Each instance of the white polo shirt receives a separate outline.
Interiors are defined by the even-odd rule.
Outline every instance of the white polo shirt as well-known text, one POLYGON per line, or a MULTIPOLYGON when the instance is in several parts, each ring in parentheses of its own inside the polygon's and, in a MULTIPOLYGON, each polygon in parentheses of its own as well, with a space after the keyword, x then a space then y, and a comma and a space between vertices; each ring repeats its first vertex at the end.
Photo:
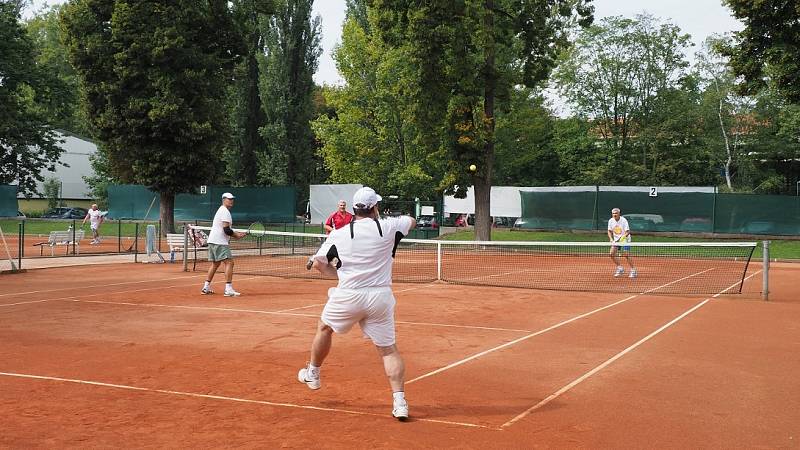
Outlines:
MULTIPOLYGON (((619 240, 620 237, 625 236, 626 232, 629 231, 629 225, 627 220, 621 215, 619 220, 615 220, 613 217, 609 219, 608 224, 608 230, 612 232, 614 240, 619 240)), ((630 235, 627 240, 630 241, 630 235)))
POLYGON ((223 222, 228 222, 232 228, 233 223, 231 214, 228 208, 227 209, 223 204, 217 211, 214 216, 210 233, 209 232, 208 243, 220 245, 229 245, 230 237, 224 233, 223 222))
POLYGON ((103 211, 90 209, 88 212, 90 223, 90 227, 93 229, 97 229, 101 222, 103 215, 103 211))
POLYGON ((408 233, 412 225, 412 219, 407 216, 380 218, 382 237, 379 233, 377 225, 372 218, 358 218, 353 226, 354 237, 351 239, 349 224, 331 232, 314 257, 318 262, 327 263, 327 254, 330 248, 335 245, 342 265, 338 270, 339 288, 348 289, 354 289, 368 287, 383 287, 391 285, 393 260, 391 256, 395 241, 395 236, 398 231, 405 237, 408 233))

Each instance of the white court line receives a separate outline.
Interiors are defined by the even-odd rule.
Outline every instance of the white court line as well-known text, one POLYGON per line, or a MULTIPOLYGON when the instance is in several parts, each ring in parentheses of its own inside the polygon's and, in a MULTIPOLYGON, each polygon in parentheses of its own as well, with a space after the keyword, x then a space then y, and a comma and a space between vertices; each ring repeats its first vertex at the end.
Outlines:
MULTIPOLYGON (((202 306, 155 304, 93 300, 73 299, 68 298, 57 300, 84 303, 115 305, 138 307, 159 308, 165 308, 214 311, 271 315, 311 318, 315 319, 319 318, 319 314, 305 313, 296 313, 280 311, 273 311, 249 309, 202 306)), ((401 324, 417 326, 447 327, 454 328, 486 330, 512 332, 523 332, 527 333, 531 330, 526 330, 486 327, 477 326, 444 324, 419 322, 396 321, 397 324, 401 324)))
MULTIPOLYGON (((190 286, 194 286, 198 283, 184 284, 179 284, 171 285, 121 291, 107 292, 92 294, 83 294, 57 298, 28 301, 6 304, 0 304, 0 307, 14 306, 55 301, 72 301, 77 302, 84 301, 80 298, 103 296, 108 296, 118 294, 123 294, 148 291, 190 286)), ((251 280, 258 277, 252 277, 239 278, 239 281, 251 280)), ((115 303, 113 302, 96 302, 99 303, 115 303)), ((171 278, 174 279, 181 279, 179 278, 171 278)), ((87 300, 86 302, 92 302, 87 300)))
MULTIPOLYGON (((198 398, 264 405, 278 407, 339 413, 395 419, 387 414, 380 414, 361 411, 333 408, 321 407, 280 402, 275 402, 216 395, 204 394, 169 390, 148 388, 83 380, 15 373, 0 372, 0 376, 71 383, 127 390, 165 394, 198 398)), ((474 428, 498 429, 477 424, 422 418, 416 418, 412 416, 412 421, 428 422, 474 428)))
POLYGON ((613 303, 579 315, 571 318, 549 327, 529 334, 514 340, 473 355, 417 377, 406 382, 407 385, 423 379, 461 365, 490 353, 503 349, 526 340, 553 330, 570 323, 625 302, 637 297, 643 295, 684 280, 707 272, 714 269, 712 268, 682 278, 649 290, 643 292, 639 294, 635 294, 613 303))
MULTIPOLYGON (((627 348, 623 350, 578 378, 558 390, 527 410, 518 415, 501 426, 501 428, 505 428, 527 416, 536 410, 546 405, 556 398, 563 394, 614 362, 679 321, 706 304, 713 298, 716 298, 726 291, 742 283, 737 281, 737 283, 712 296, 705 299, 656 330, 627 348)), ((760 270, 745 278, 745 281, 760 272, 760 270)))
POLYGON ((85 285, 72 287, 44 290, 0 294, 0 297, 15 295, 23 295, 39 293, 45 293, 62 291, 67 290, 80 290, 96 288, 101 288, 120 285, 145 283, 174 280, 179 279, 194 278, 203 276, 207 276, 205 274, 199 275, 190 275, 178 277, 165 278, 153 280, 151 279, 147 280, 131 281, 97 285, 85 285))
MULTIPOLYGON (((298 307, 287 309, 280 310, 276 312, 289 312, 294 311, 311 308, 321 306, 325 306, 327 303, 318 303, 320 304, 315 304, 298 307)), ((434 283, 427 283, 427 284, 399 290, 393 290, 393 293, 399 293, 427 287, 434 286, 434 283)))

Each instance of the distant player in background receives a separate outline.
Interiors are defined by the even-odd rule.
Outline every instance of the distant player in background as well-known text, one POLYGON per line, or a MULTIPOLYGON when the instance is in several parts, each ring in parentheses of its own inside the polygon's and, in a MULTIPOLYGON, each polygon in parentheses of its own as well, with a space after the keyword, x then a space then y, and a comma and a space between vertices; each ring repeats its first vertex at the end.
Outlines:
POLYGON ((355 217, 347 226, 334 230, 312 258, 312 266, 324 274, 337 277, 339 281, 337 287, 329 289, 327 302, 320 317, 312 345, 310 363, 298 372, 298 380, 314 390, 321 388, 320 369, 331 348, 333 332, 346 334, 357 322, 365 336, 371 339, 383 361, 384 368, 393 392, 393 416, 400 420, 408 419, 408 406, 404 394, 404 363, 396 345, 394 311, 396 302, 391 289, 393 259, 398 242, 417 224, 413 218, 406 216, 379 218, 378 202, 382 199, 372 188, 363 187, 354 194, 353 202, 355 217))
POLYGON ((346 200, 339 200, 337 210, 329 216, 324 225, 325 232, 329 233, 335 229, 341 228, 350 223, 353 217, 353 215, 346 210, 346 200))
POLYGON ((227 192, 222 195, 222 204, 217 211, 213 219, 212 227, 208 239, 208 257, 211 264, 208 273, 207 278, 201 291, 203 295, 213 294, 211 283, 216 272, 219 266, 224 262, 225 266, 226 283, 224 292, 224 296, 231 297, 236 297, 242 294, 234 290, 232 284, 234 263, 232 254, 229 245, 230 238, 240 239, 246 235, 242 232, 237 232, 232 229, 232 218, 230 210, 233 206, 235 197, 230 193, 227 192))
POLYGON ((81 226, 83 227, 88 219, 90 222, 90 227, 92 234, 92 240, 90 244, 94 245, 100 243, 99 227, 103 223, 105 214, 101 211, 99 209, 97 204, 92 204, 91 209, 87 211, 87 214, 84 218, 81 226))
POLYGON ((623 252, 630 267, 629 277, 634 278, 638 275, 630 256, 630 242, 631 238, 629 224, 625 217, 621 216, 621 212, 619 208, 613 208, 611 212, 612 216, 608 222, 608 229, 607 234, 611 243, 610 256, 616 265, 616 269, 614 273, 614 277, 618 277, 624 275, 624 268, 619 260, 618 251, 623 252))

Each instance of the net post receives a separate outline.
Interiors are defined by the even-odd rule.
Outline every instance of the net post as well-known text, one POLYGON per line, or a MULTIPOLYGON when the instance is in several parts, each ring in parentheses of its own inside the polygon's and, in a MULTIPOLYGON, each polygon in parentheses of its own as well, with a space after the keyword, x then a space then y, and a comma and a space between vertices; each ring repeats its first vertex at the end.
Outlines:
POLYGON ((441 273, 442 269, 442 245, 441 241, 437 241, 437 281, 441 281, 442 279, 441 273))
POLYGON ((765 239, 762 243, 763 247, 762 258, 763 256, 762 285, 762 300, 767 301, 769 300, 769 266, 770 262, 769 253, 769 247, 770 241, 765 239))
POLYGON ((188 273, 188 246, 189 238, 188 240, 189 230, 189 225, 186 223, 184 223, 184 231, 183 260, 183 271, 188 273))
POLYGON ((75 243, 76 237, 76 222, 73 218, 72 225, 72 245, 73 255, 77 254, 76 253, 76 241, 75 243))

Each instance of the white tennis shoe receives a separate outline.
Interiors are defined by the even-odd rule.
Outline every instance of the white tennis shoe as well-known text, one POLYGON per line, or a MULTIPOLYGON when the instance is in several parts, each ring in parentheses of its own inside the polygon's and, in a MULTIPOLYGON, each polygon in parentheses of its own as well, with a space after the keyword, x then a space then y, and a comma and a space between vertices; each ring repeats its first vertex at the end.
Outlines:
POLYGON ((624 268, 622 267, 617 267, 616 271, 615 271, 613 276, 616 277, 618 277, 624 274, 624 268))
POLYGON ((201 289, 201 294, 204 295, 210 295, 214 293, 214 291, 209 287, 207 288, 205 287, 201 289))
POLYGON ((636 269, 631 269, 629 276, 629 278, 635 278, 637 277, 637 273, 636 269))
POLYGON ((224 293, 224 296, 227 297, 237 297, 241 295, 242 294, 232 289, 228 290, 227 288, 224 293))
POLYGON ((310 389, 315 390, 320 389, 321 385, 320 375, 318 369, 316 372, 316 378, 314 375, 314 371, 310 370, 306 367, 301 369, 298 373, 298 379, 301 383, 305 383, 310 389))
POLYGON ((393 409, 392 413, 393 417, 397 418, 398 420, 403 421, 407 420, 409 416, 409 409, 407 401, 404 399, 400 400, 395 400, 393 403, 393 409))

